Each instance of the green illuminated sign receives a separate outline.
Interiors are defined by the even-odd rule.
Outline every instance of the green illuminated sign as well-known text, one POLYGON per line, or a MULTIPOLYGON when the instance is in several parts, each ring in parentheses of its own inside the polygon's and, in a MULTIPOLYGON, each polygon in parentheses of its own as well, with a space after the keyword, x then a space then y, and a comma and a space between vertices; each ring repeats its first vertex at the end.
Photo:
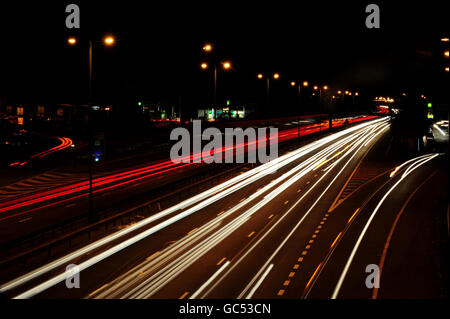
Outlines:
POLYGON ((138 106, 141 106, 142 104, 142 102, 138 102, 138 106))
POLYGON ((431 102, 427 104, 427 107, 430 108, 432 107, 432 103, 431 102))
POLYGON ((227 100, 226 103, 227 106, 231 105, 230 104, 230 100, 227 100))

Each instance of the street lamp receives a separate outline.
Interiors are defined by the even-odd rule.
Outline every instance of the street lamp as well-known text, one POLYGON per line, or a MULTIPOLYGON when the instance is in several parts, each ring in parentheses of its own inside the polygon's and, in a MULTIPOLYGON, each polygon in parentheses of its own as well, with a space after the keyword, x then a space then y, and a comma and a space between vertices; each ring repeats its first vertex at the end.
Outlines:
POLYGON ((328 90, 328 86, 326 85, 322 86, 324 87, 320 87, 317 85, 316 84, 313 88, 316 92, 318 89, 319 93, 319 111, 321 110, 322 106, 322 88, 324 91, 328 90))
POLYGON ((67 40, 70 45, 75 45, 77 43, 77 39, 74 37, 69 37, 68 40, 67 40))
POLYGON ((231 69, 231 63, 226 61, 226 62, 221 63, 223 64, 223 68, 226 70, 231 69))
POLYGON ((112 46, 113 45, 115 41, 114 37, 110 36, 106 36, 104 39, 104 44, 108 46, 112 46))
POLYGON ((212 45, 210 44, 205 44, 202 49, 206 52, 211 52, 212 50, 212 45))
MULTIPOLYGON (((218 64, 215 60, 213 64, 214 80, 214 103, 213 107, 217 109, 217 66, 218 64)), ((227 61, 223 61, 222 63, 222 67, 224 70, 228 70, 232 68, 231 62, 227 61)), ((202 49, 207 53, 211 53, 213 49, 212 45, 210 44, 205 44, 202 49)), ((208 63, 204 62, 200 65, 203 70, 208 69, 208 63)), ((214 118, 216 118, 217 112, 214 112, 214 118)))
MULTIPOLYGON (((93 156, 93 152, 92 129, 93 131, 92 124, 91 115, 93 100, 93 46, 94 42, 91 40, 88 41, 89 45, 89 90, 88 113, 88 150, 89 154, 88 158, 89 162, 89 222, 92 223, 93 221, 93 191, 92 170, 93 162, 92 164, 93 156)), ((114 37, 109 35, 103 39, 103 43, 108 46, 114 45, 115 41, 114 37)), ((69 37, 67 41, 71 45, 77 44, 77 39, 74 37, 69 37)), ((98 43, 99 41, 95 42, 98 43)))
MULTIPOLYGON (((270 103, 270 76, 266 76, 266 102, 268 106, 270 103)), ((272 76, 274 80, 278 80, 280 78, 280 74, 278 73, 274 73, 272 76)), ((258 79, 263 79, 264 77, 265 76, 261 73, 258 73, 257 76, 258 79)))
POLYGON ((298 138, 300 138, 300 123, 301 105, 301 86, 307 87, 308 86, 308 82, 307 81, 299 82, 298 85, 296 81, 291 81, 290 85, 293 87, 297 86, 297 95, 299 106, 299 114, 297 122, 298 132, 298 138))

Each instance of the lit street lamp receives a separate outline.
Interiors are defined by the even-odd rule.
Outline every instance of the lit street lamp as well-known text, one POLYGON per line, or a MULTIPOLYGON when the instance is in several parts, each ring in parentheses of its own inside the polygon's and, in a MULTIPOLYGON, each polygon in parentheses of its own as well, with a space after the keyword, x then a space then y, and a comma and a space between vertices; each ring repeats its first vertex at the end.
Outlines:
MULTIPOLYGON (((214 83, 214 99, 213 103, 215 104, 213 106, 216 110, 217 106, 217 63, 213 63, 214 83)), ((222 68, 225 70, 230 70, 232 67, 231 62, 227 61, 223 61, 225 62, 222 62, 222 68)), ((208 53, 212 52, 213 48, 211 44, 205 44, 202 49, 207 53, 208 53)), ((208 68, 208 64, 205 62, 201 64, 201 68, 205 70, 206 69, 208 68)), ((214 119, 216 119, 217 112, 215 110, 214 115, 214 119)))
MULTIPOLYGON (((94 218, 93 213, 93 189, 92 174, 93 164, 92 162, 93 158, 93 154, 92 127, 92 118, 93 92, 93 42, 92 40, 89 40, 89 90, 88 113, 88 150, 89 154, 88 158, 89 164, 89 222, 92 223, 94 218)), ((114 37, 108 36, 103 39, 103 43, 108 46, 114 45, 115 41, 114 37)), ((76 45, 78 40, 74 37, 69 37, 67 41, 71 45, 76 45)))
POLYGON ((308 82, 307 81, 303 81, 303 83, 299 82, 297 85, 297 82, 293 81, 289 84, 293 87, 297 86, 297 95, 299 106, 299 116, 297 121, 298 131, 298 138, 300 138, 300 127, 299 122, 300 124, 301 105, 301 86, 307 87, 308 86, 308 82))
MULTIPOLYGON (((266 76, 266 101, 268 107, 270 103, 270 76, 266 76)), ((280 74, 278 73, 274 73, 272 76, 274 80, 278 80, 280 78, 280 74)), ((263 79, 264 77, 265 76, 261 73, 260 72, 257 76, 258 79, 263 79)))

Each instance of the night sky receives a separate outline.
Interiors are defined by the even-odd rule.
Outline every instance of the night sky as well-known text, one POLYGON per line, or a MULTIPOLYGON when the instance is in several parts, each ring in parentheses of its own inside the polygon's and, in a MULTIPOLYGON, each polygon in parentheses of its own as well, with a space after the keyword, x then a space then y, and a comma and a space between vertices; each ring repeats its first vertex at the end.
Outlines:
POLYGON ((241 1, 178 2, 172 1, 94 1, 63 1, 59 3, 44 1, 0 3, 1 60, 0 97, 10 103, 85 103, 87 98, 87 39, 101 40, 103 35, 111 33, 119 40, 114 48, 104 48, 101 43, 94 50, 94 99, 106 103, 140 98, 176 101, 179 95, 195 101, 211 93, 212 74, 200 70, 199 65, 203 60, 202 45, 210 40, 215 44, 217 57, 230 60, 234 66, 231 72, 219 73, 219 97, 230 96, 236 101, 245 103, 254 100, 265 91, 256 78, 257 72, 280 72, 282 79, 273 86, 281 94, 289 94, 289 82, 294 79, 326 84, 334 88, 348 88, 371 94, 395 94, 410 88, 430 89, 441 83, 435 74, 439 68, 439 39, 446 23, 443 2, 420 2, 403 1, 377 2, 381 10, 381 29, 365 29, 365 6, 372 2, 329 1, 306 4, 301 1, 241 1), (79 4, 81 11, 81 30, 65 29, 65 6, 70 3, 79 4), (75 48, 66 44, 67 35, 77 35, 82 43, 75 48))

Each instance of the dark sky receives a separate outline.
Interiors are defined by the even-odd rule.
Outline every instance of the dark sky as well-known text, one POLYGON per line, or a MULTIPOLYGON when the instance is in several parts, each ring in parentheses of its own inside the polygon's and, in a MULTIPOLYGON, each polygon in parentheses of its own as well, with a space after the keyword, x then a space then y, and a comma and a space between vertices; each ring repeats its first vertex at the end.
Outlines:
POLYGON ((334 87, 354 89, 375 93, 394 92, 411 87, 434 86, 434 73, 438 68, 439 39, 449 18, 445 16, 444 2, 374 1, 381 8, 381 30, 367 29, 364 22, 366 17, 365 8, 370 2, 328 1, 269 1, 130 1, 15 1, 8 4, 6 0, 0 3, 0 34, 1 38, 0 67, 0 96, 14 103, 58 103, 85 102, 87 97, 87 38, 98 40, 105 34, 112 33, 119 39, 115 48, 104 48, 100 43, 94 50, 94 86, 96 99, 107 102, 141 96, 150 99, 174 99, 178 96, 200 96, 210 93, 211 74, 198 70, 203 58, 200 46, 207 41, 215 42, 217 56, 232 61, 234 71, 219 75, 219 89, 239 100, 248 101, 260 93, 261 85, 255 78, 257 72, 280 72, 283 81, 276 84, 287 89, 290 79, 305 79, 315 83, 326 83, 334 87), (65 6, 70 3, 79 4, 81 11, 81 30, 75 31, 65 28, 65 6), (66 46, 66 37, 71 34, 79 36, 82 43, 76 48, 66 46))

